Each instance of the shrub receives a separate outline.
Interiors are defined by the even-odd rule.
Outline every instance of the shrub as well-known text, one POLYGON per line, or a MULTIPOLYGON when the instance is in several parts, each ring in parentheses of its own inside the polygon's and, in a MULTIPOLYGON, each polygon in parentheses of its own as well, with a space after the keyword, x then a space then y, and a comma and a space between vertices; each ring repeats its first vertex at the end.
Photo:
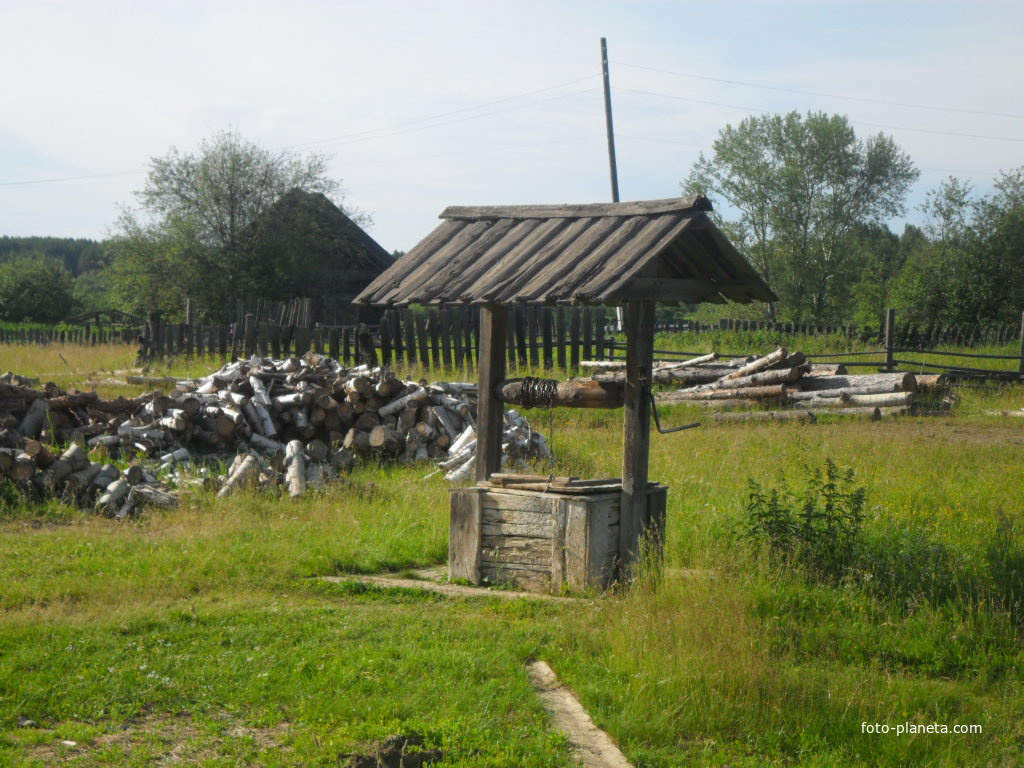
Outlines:
POLYGON ((794 493, 784 486, 766 491, 754 480, 748 480, 749 492, 743 527, 743 536, 765 551, 775 564, 801 568, 811 579, 835 583, 846 577, 854 563, 865 514, 866 489, 854 485, 853 469, 841 469, 830 459, 826 459, 824 468, 812 470, 801 493, 794 493))

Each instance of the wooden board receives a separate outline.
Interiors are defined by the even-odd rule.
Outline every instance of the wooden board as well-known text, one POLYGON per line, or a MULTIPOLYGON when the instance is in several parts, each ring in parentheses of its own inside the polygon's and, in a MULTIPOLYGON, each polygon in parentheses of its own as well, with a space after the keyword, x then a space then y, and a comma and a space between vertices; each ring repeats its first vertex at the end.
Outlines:
POLYGON ((475 583, 480 582, 481 546, 481 515, 480 498, 483 492, 475 488, 461 488, 452 490, 449 547, 449 579, 466 579, 475 583))
POLYGON ((548 592, 550 587, 550 575, 548 571, 529 568, 523 568, 511 569, 506 567, 500 568, 485 566, 482 570, 482 579, 488 583, 495 584, 508 584, 523 590, 534 592, 548 592))

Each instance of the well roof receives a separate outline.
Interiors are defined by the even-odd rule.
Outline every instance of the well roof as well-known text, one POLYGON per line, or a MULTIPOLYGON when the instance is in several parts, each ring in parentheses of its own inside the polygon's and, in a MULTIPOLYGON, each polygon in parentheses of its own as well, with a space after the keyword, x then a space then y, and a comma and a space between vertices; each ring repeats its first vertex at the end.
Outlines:
POLYGON ((706 197, 693 197, 608 204, 475 207, 449 207, 440 215, 444 222, 360 293, 355 302, 388 306, 453 302, 509 304, 515 302, 548 303, 618 304, 630 299, 652 299, 672 303, 776 301, 777 297, 707 215, 712 208, 706 197))

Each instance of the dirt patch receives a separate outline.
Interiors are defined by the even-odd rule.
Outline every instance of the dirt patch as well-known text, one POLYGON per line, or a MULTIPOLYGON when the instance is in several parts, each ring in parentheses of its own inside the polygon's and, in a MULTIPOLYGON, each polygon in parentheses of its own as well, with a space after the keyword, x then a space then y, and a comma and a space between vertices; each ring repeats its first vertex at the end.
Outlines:
POLYGON ((138 753, 154 753, 158 755, 148 764, 161 767, 194 765, 218 756, 225 741, 244 739, 250 740, 255 750, 261 752, 283 748, 290 726, 286 723, 265 727, 253 727, 237 724, 227 728, 221 737, 198 725, 189 714, 148 715, 127 721, 117 730, 100 735, 87 741, 72 742, 56 737, 54 729, 34 728, 30 744, 24 746, 24 754, 30 761, 34 760, 46 765, 57 765, 78 759, 92 752, 102 751, 114 755, 118 750, 126 756, 138 753), (53 734, 52 739, 45 741, 39 739, 49 733, 53 734))
POLYGON ((328 582, 341 583, 355 581, 385 587, 393 587, 424 590, 452 597, 488 596, 503 599, 530 599, 551 602, 570 602, 578 599, 572 597, 538 593, 468 586, 446 582, 438 582, 406 578, 382 574, 362 575, 354 574, 350 576, 329 576, 315 577, 328 582))
POLYGON ((419 768, 444 758, 445 754, 441 749, 424 749, 424 739, 417 734, 390 736, 370 754, 350 756, 344 768, 419 768))

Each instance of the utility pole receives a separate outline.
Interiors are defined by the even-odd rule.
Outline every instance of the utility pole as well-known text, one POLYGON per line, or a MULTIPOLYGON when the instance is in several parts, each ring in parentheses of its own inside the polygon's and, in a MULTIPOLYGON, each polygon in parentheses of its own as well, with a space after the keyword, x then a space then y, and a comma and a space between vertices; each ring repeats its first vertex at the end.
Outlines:
MULTIPOLYGON (((613 202, 620 202, 619 195, 612 112, 609 68, 606 38, 602 37, 600 41, 601 49, 601 56, 607 139, 612 199, 613 202)), ((616 323, 618 329, 622 329, 624 318, 622 307, 616 307, 616 323)))
POLYGON ((610 80, 606 38, 602 37, 600 41, 606 124, 607 139, 612 197, 612 202, 619 202, 619 195, 612 112, 610 86, 610 80))

